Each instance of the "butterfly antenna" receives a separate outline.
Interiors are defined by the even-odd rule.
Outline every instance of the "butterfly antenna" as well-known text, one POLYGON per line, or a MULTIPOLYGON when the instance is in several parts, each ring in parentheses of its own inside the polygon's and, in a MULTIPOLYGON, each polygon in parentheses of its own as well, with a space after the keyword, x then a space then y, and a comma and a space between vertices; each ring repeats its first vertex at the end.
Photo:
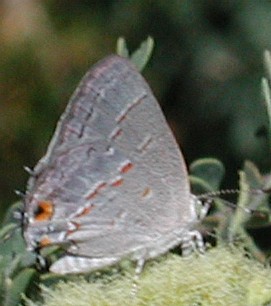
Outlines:
POLYGON ((216 198, 222 195, 237 194, 241 193, 239 189, 222 189, 224 190, 214 191, 208 192, 197 196, 197 197, 199 200, 203 199, 216 198))
MULTIPOLYGON (((205 193, 196 197, 200 200, 205 200, 209 201, 210 199, 212 200, 221 196, 222 195, 239 194, 242 192, 248 192, 254 195, 259 195, 271 193, 271 188, 267 189, 252 189, 242 190, 242 191, 238 189, 227 189, 216 191, 205 193)), ((236 204, 224 199, 223 198, 223 203, 224 203, 229 207, 234 209, 239 208, 248 213, 262 216, 265 214, 264 213, 256 209, 249 208, 245 207, 240 207, 236 204)))

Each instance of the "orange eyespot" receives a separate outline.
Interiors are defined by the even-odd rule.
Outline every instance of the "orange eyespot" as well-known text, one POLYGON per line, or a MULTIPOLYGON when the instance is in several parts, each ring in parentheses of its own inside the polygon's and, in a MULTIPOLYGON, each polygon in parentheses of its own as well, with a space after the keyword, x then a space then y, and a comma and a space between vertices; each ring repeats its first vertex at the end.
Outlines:
POLYGON ((54 211, 53 203, 50 201, 39 201, 38 204, 37 208, 35 212, 35 221, 46 221, 50 220, 53 215, 54 211))

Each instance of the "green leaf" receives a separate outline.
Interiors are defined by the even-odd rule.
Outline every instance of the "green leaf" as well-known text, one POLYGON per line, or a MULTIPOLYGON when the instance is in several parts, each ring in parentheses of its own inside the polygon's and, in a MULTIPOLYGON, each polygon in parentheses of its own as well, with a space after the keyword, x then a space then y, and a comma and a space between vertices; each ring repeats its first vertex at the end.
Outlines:
POLYGON ((134 52, 132 54, 130 58, 131 60, 138 69, 140 71, 142 71, 145 67, 149 60, 152 54, 154 43, 153 39, 150 37, 148 37, 145 41, 141 43, 140 47, 134 52))
POLYGON ((264 65, 266 72, 267 77, 262 78, 261 86, 265 104, 267 112, 268 118, 269 127, 268 128, 269 134, 268 132, 269 144, 271 148, 271 92, 270 88, 271 76, 271 56, 270 51, 266 50, 265 49, 264 56, 264 65))
POLYGON ((0 242, 1 242, 9 238, 12 234, 15 229, 18 228, 18 225, 14 223, 10 223, 8 224, 7 224, 0 228, 0 242))
POLYGON ((257 189, 258 188, 262 188, 263 182, 263 178, 255 164, 250 161, 245 161, 243 171, 245 172, 247 181, 248 181, 249 188, 257 189))
POLYGON ((116 53, 120 56, 127 58, 129 57, 129 53, 125 39, 123 37, 119 37, 117 41, 116 53))
POLYGON ((20 202, 15 202, 15 203, 11 205, 5 214, 5 216, 2 224, 5 225, 10 223, 14 223, 15 219, 14 217, 14 213, 17 212, 22 211, 23 205, 23 203, 19 201, 20 202))
MULTIPOLYGON (((270 187, 270 182, 263 177, 260 173, 257 167, 250 161, 245 161, 243 172, 245 179, 240 179, 240 194, 248 194, 249 197, 246 204, 247 208, 252 211, 246 214, 250 216, 250 217, 246 225, 251 228, 263 227, 270 224, 270 217, 269 196, 268 192, 261 191, 266 188, 270 187)), ((238 206, 240 206, 240 202, 243 197, 239 197, 238 206)))
POLYGON ((190 183, 192 187, 192 190, 193 194, 199 195, 207 193, 214 191, 213 190, 212 186, 205 180, 197 176, 191 175, 189 177, 190 183))
POLYGON ((212 158, 204 158, 195 161, 189 166, 191 176, 200 178, 201 179, 206 182, 210 186, 211 190, 218 190, 222 180, 224 176, 225 170, 223 165, 219 160, 212 158))
MULTIPOLYGON (((3 306, 18 306, 22 298, 22 293, 25 292, 30 283, 31 280, 36 273, 37 272, 33 269, 26 269, 21 272, 12 280, 11 279, 8 285, 7 284, 7 289, 5 295, 3 306)), ((10 280, 5 280, 8 281, 10 280)))
POLYGON ((264 98, 264 101, 266 106, 268 118, 268 125, 269 123, 268 132, 269 132, 268 135, 270 145, 271 147, 271 96, 269 83, 267 79, 266 78, 262 78, 262 82, 261 85, 264 98))
POLYGON ((144 41, 141 43, 140 47, 129 56, 129 52, 125 39, 122 37, 120 37, 117 42, 116 52, 119 55, 126 58, 130 58, 130 59, 135 66, 136 66, 139 71, 142 71, 145 67, 151 57, 154 45, 154 40, 150 37, 149 37, 144 41))

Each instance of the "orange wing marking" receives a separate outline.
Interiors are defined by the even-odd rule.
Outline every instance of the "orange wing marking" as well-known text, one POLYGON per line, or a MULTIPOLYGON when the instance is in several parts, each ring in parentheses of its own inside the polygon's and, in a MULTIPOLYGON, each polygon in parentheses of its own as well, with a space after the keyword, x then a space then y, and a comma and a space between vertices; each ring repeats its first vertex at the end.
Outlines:
POLYGON ((120 170, 120 173, 124 174, 130 171, 134 166, 130 161, 126 161, 128 162, 122 166, 120 170))
POLYGON ((48 237, 49 236, 44 236, 39 242, 39 247, 45 247, 53 243, 52 242, 48 237))
POLYGON ((95 198, 100 192, 103 188, 105 188, 107 184, 104 182, 101 183, 88 195, 86 197, 87 200, 91 200, 95 198))
POLYGON ((82 217, 87 215, 93 210, 94 206, 95 205, 90 205, 84 208, 83 209, 78 215, 75 216, 77 217, 82 217))
POLYGON ((35 221, 46 221, 50 220, 53 215, 54 211, 54 206, 52 202, 50 201, 39 201, 38 204, 35 214, 35 221))
POLYGON ((123 133, 123 130, 119 127, 117 126, 112 132, 109 137, 109 138, 114 140, 118 137, 123 133))
POLYGON ((123 183, 124 181, 122 177, 119 177, 109 185, 113 186, 111 187, 120 187, 123 183))

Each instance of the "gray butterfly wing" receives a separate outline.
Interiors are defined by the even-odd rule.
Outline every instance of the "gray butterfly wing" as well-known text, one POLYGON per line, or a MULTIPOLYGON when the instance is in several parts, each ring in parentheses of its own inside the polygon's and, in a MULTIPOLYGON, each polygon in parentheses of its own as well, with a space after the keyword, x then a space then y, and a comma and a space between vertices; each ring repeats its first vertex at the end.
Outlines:
POLYGON ((147 259, 166 252, 169 248, 179 243, 185 233, 195 222, 196 218, 191 199, 186 167, 179 148, 151 91, 143 78, 129 61, 117 56, 110 56, 100 62, 86 74, 76 90, 59 122, 55 133, 46 154, 34 169, 36 175, 29 180, 25 209, 30 223, 25 227, 24 235, 29 247, 39 244, 41 246, 53 243, 74 242, 67 251, 75 256, 65 256, 53 265, 52 271, 66 273, 73 272, 73 267, 78 265, 76 272, 80 272, 116 262, 125 256, 133 255, 147 259), (82 259, 87 263, 85 268, 77 261, 82 259))

